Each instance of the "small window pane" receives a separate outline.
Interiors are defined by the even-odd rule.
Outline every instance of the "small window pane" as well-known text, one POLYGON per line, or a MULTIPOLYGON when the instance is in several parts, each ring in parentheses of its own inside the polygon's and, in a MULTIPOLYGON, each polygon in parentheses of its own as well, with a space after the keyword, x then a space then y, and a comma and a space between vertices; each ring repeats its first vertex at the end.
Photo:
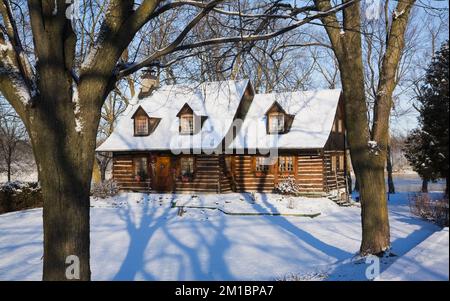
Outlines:
POLYGON ((181 116, 180 121, 180 123, 181 133, 185 134, 189 134, 193 133, 194 128, 193 117, 192 115, 187 115, 189 116, 181 116))
POLYGON ((193 174, 194 172, 194 158, 190 157, 182 157, 181 160, 181 175, 184 176, 189 176, 193 174))
POLYGON ((257 157, 256 160, 256 171, 261 172, 267 172, 269 169, 269 165, 266 165, 265 158, 263 157, 257 157))
POLYGON ((147 159, 146 157, 140 157, 134 159, 134 171, 136 179, 142 181, 146 180, 148 178, 147 159))
POLYGON ((269 132, 272 133, 278 133, 284 131, 284 114, 273 114, 269 116, 269 132))
POLYGON ((294 166, 293 159, 292 157, 288 157, 286 161, 286 170, 290 172, 294 171, 294 166))
POLYGON ((143 116, 142 116, 135 118, 135 124, 136 134, 141 135, 147 135, 148 133, 148 121, 147 117, 143 116))
POLYGON ((281 157, 279 158, 279 162, 278 169, 279 167, 279 172, 284 173, 293 173, 294 171, 294 157, 281 157))

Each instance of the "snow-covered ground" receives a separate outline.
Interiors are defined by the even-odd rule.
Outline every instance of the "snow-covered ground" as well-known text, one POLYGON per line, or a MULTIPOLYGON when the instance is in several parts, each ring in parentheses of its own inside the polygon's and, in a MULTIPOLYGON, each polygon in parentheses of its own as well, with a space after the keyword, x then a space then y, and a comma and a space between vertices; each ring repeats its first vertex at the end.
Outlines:
MULTIPOLYGON (((106 201, 92 200, 91 217, 91 261, 93 280, 268 280, 285 279, 367 280, 366 271, 373 264, 357 256, 361 236, 360 211, 358 207, 339 207, 327 199, 295 198, 292 203, 278 195, 258 194, 254 198, 247 194, 213 195, 192 197, 188 195, 137 194, 122 194, 106 201), (266 215, 239 215, 225 214, 230 212, 243 214, 270 213, 283 214, 278 216, 266 215), (318 213, 319 216, 312 218, 288 214, 318 213), (185 212, 176 206, 205 206, 210 209, 184 208, 185 212)), ((448 233, 440 232, 441 228, 410 214, 407 200, 400 194, 390 200, 390 215, 392 251, 397 255, 380 259, 380 276, 389 275, 391 269, 414 269, 418 280, 448 280, 448 233), (409 254, 421 254, 432 259, 432 265, 425 260, 407 261, 409 254), (437 233, 447 239, 437 243, 433 238, 437 233), (436 267, 440 269, 435 273, 425 272, 436 267), (431 243, 427 243, 427 238, 433 239, 431 243)), ((40 280, 42 271, 42 209, 36 209, 0 215, 0 280, 40 280)), ((401 274, 394 272, 399 279, 411 279, 401 274)))
POLYGON ((440 231, 436 232, 404 255, 396 261, 387 269, 383 272, 377 280, 391 281, 394 280, 404 280, 417 281, 422 279, 433 280, 437 280, 448 279, 449 275, 449 267, 448 263, 449 249, 449 228, 447 227, 440 231), (446 262, 442 259, 448 258, 446 262))

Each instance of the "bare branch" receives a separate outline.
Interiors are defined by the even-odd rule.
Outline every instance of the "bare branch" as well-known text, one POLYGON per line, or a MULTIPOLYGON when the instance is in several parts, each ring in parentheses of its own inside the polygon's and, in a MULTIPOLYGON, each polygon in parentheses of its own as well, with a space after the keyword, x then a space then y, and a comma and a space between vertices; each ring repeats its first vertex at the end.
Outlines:
POLYGON ((308 23, 313 20, 325 17, 352 5, 359 0, 351 0, 331 8, 325 11, 318 12, 311 16, 306 17, 303 19, 272 33, 260 35, 248 35, 229 37, 217 38, 201 41, 195 43, 180 45, 184 39, 185 35, 181 37, 181 39, 178 38, 168 46, 155 52, 140 62, 132 65, 131 67, 126 68, 119 73, 119 78, 121 78, 137 71, 147 66, 154 64, 156 60, 165 55, 179 51, 188 50, 205 46, 229 43, 259 41, 271 39, 308 23))

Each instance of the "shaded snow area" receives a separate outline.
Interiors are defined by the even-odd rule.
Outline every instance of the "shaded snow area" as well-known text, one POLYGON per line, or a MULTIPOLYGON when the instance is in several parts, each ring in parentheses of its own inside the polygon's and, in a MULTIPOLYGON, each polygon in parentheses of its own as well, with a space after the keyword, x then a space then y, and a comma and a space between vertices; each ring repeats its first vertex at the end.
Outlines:
POLYGON ((449 279, 449 228, 447 227, 440 231, 436 232, 404 255, 381 274, 377 280, 391 281, 392 280, 403 280, 418 281, 422 279, 433 280, 442 280, 449 279))
MULTIPOLYGON (((360 207, 339 207, 326 198, 294 198, 294 210, 288 198, 273 194, 240 194, 197 196, 128 193, 120 195, 112 199, 91 202, 91 267, 93 280, 275 280, 279 279, 296 280, 367 280, 366 272, 371 263, 357 256, 361 238, 360 207), (231 215, 215 209, 187 208, 187 204, 220 208, 239 213, 286 212, 306 213, 320 211, 320 215, 314 218, 300 216, 242 215, 231 215), (175 206, 185 206, 181 210, 175 206)), ((434 238, 442 228, 410 215, 407 199, 391 199, 390 212, 392 252, 397 255, 380 259, 380 275, 389 274, 390 269, 417 271, 416 279, 425 280, 435 279, 448 280, 448 273, 440 273, 444 266, 448 268, 448 231, 442 236, 446 236, 446 243, 434 238), (411 261, 406 258, 416 251, 425 257, 411 261), (435 268, 437 261, 442 262, 442 266, 435 268), (426 262, 425 258, 433 258, 433 262, 426 262)), ((0 280, 40 280, 42 273, 42 210, 36 209, 0 215, 0 280)), ((410 279, 408 275, 394 272, 399 279, 410 279)))

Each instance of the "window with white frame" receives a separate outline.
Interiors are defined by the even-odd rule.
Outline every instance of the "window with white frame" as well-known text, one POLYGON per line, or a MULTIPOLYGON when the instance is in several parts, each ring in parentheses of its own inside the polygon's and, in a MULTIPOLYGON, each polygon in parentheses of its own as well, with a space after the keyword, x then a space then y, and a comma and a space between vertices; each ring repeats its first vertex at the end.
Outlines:
POLYGON ((280 173, 293 173, 294 171, 294 158, 292 157, 279 157, 279 160, 278 169, 280 173))
POLYGON ((264 173, 269 171, 269 166, 266 161, 267 161, 265 157, 256 157, 255 160, 255 168, 256 172, 264 172, 264 173))
POLYGON ((188 114, 186 115, 182 115, 180 118, 180 133, 183 134, 192 134, 194 131, 194 120, 193 115, 188 114))
POLYGON ((273 113, 269 115, 269 120, 268 124, 269 128, 269 133, 273 134, 274 133, 280 133, 284 131, 285 120, 284 119, 285 117, 283 113, 273 113))
POLYGON ((148 118, 145 116, 139 116, 135 118, 135 134, 138 135, 148 135, 149 128, 148 125, 148 118))

